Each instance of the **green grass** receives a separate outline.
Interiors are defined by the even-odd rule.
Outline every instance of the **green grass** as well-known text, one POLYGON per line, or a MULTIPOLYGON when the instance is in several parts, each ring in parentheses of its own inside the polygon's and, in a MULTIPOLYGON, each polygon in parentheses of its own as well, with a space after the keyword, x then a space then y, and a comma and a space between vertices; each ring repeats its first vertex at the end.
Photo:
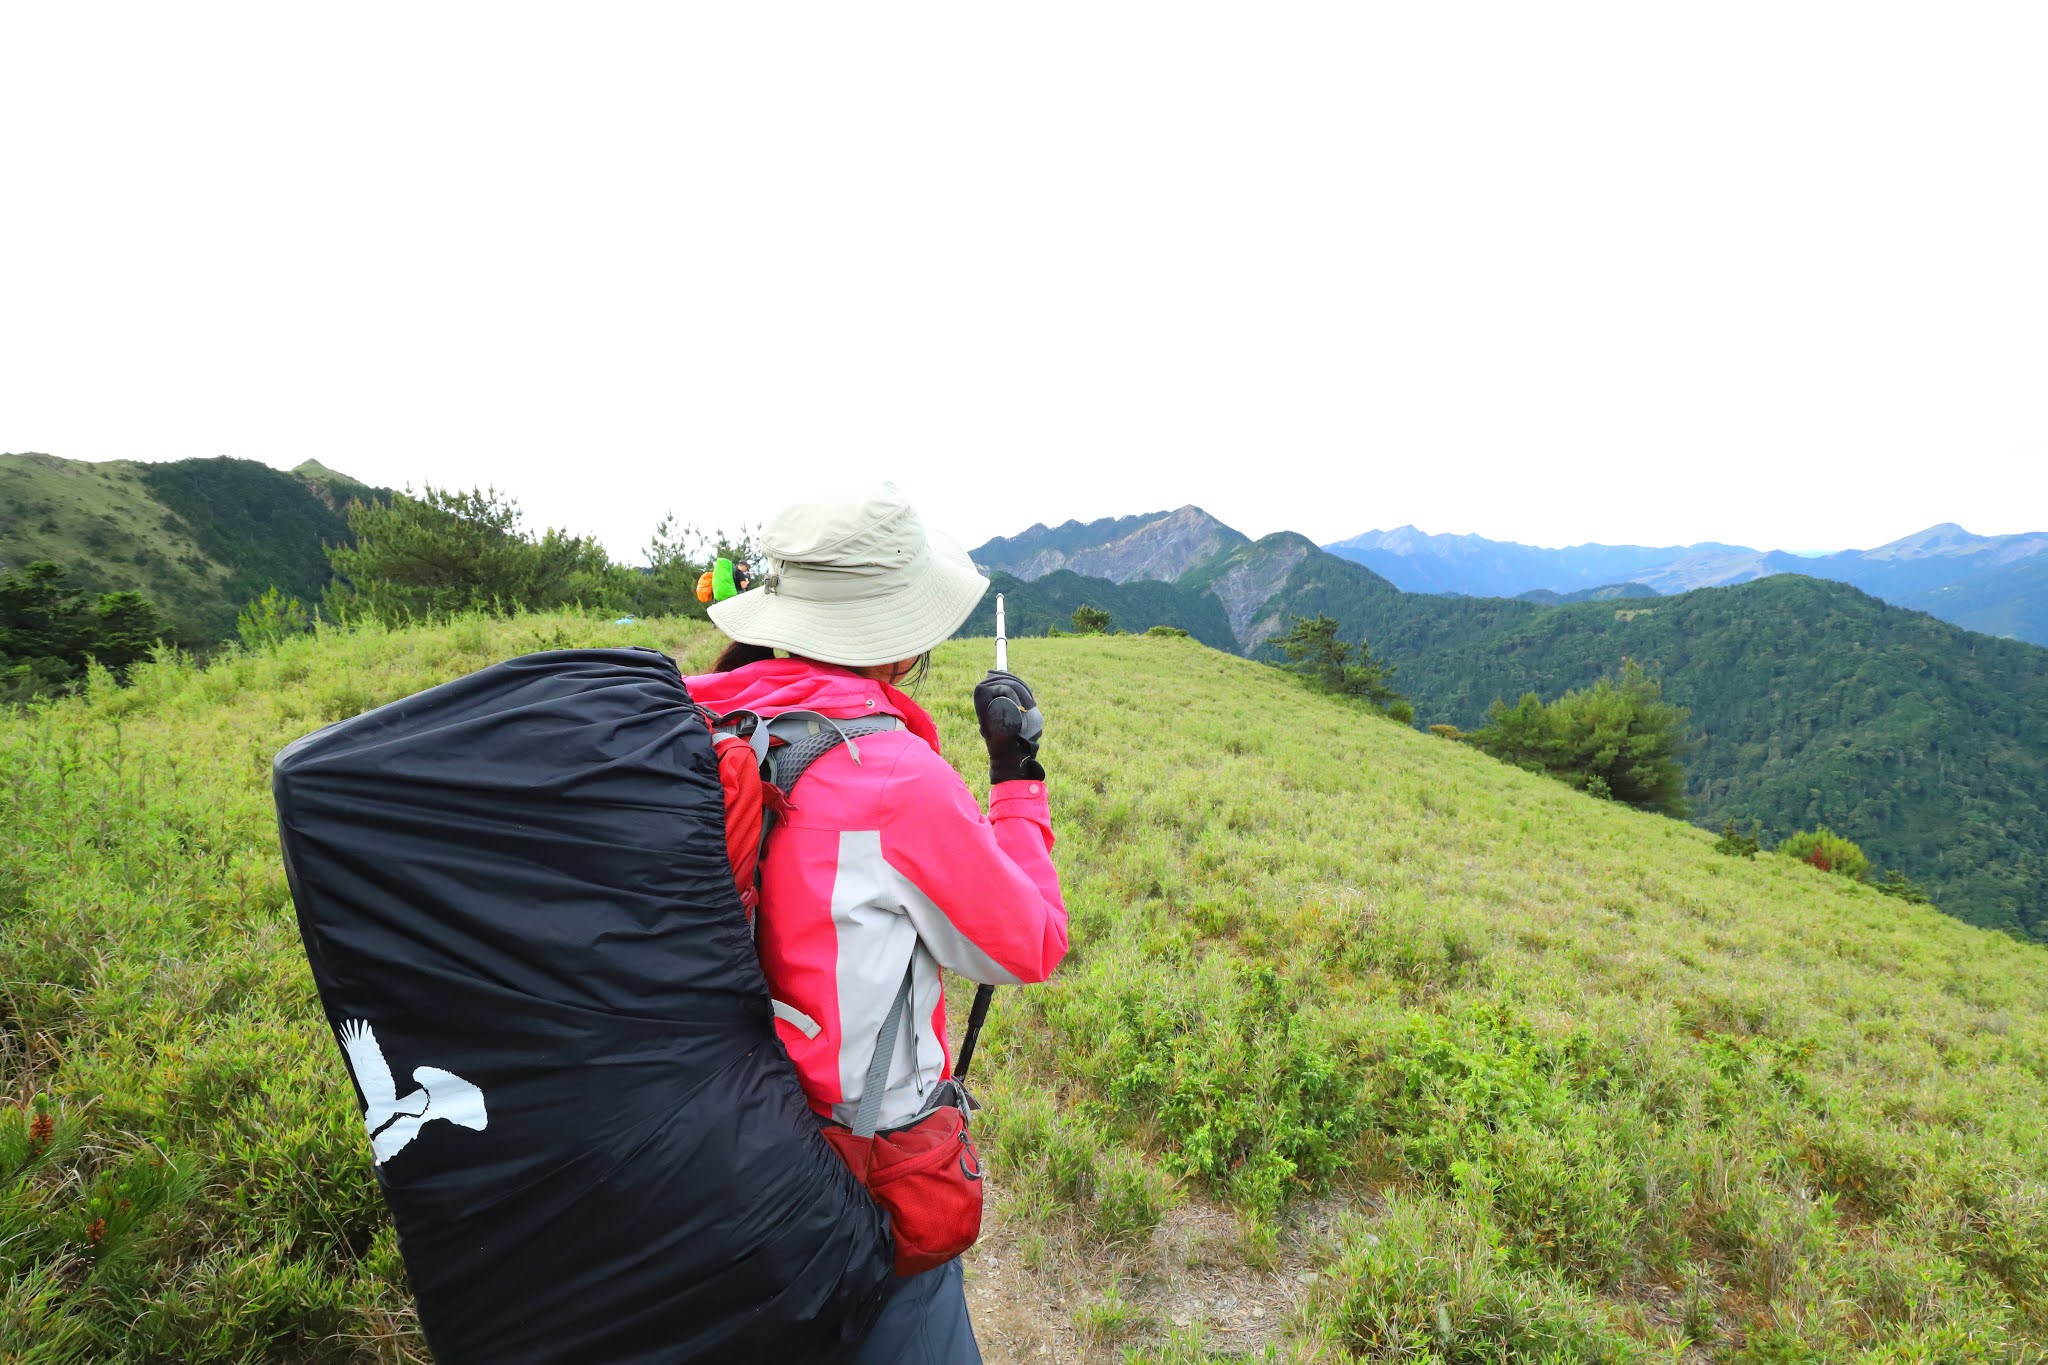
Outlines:
MULTIPOLYGON (((1029 1246, 1135 1265, 1177 1204, 1220 1203, 1240 1215, 1245 1279, 1300 1243, 1301 1209, 1338 1211, 1315 1253, 1319 1275, 1271 1358, 1415 1360, 2021 1361, 2048 1347, 2048 955, 1783 859, 1727 859, 1703 830, 1598 801, 1308 691, 1279 672, 1172 638, 1016 640, 1011 660, 1042 698, 1075 948, 1052 984, 1000 993, 976 1068, 999 1223, 1029 1246)), ((652 642, 701 667, 717 642, 698 625, 542 618, 295 638, 269 654, 230 653, 202 670, 171 657, 0 727, 0 1360, 395 1361, 424 1359, 345 1073, 320 1020, 277 859, 267 783, 270 754, 301 732, 506 656, 561 645, 652 642)), ((1069 1318, 1095 1359, 1222 1359, 1106 1280, 1069 1318)), ((943 647, 924 694, 963 770, 978 768, 968 693, 986 644, 943 647)))
POLYGON ((252 461, 221 458, 147 464, 125 461, 88 463, 35 454, 0 454, 0 564, 16 568, 44 558, 64 566, 78 584, 100 591, 137 590, 164 609, 182 642, 205 649, 234 634, 236 610, 271 586, 315 603, 331 576, 323 545, 349 539, 347 522, 331 503, 378 492, 312 462, 289 474, 252 461))
POLYGON ((208 557, 191 530, 156 499, 145 481, 145 466, 129 461, 89 463, 39 455, 0 455, 0 560, 13 569, 44 558, 62 564, 80 581, 99 591, 136 590, 176 612, 217 597, 228 571, 208 557))

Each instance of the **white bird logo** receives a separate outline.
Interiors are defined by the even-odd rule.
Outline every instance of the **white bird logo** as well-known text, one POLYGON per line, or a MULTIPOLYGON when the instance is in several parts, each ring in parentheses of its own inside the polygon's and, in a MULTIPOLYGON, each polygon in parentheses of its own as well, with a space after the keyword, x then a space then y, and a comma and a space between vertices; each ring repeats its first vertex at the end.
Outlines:
POLYGON ((391 1070, 368 1022, 352 1019, 341 1024, 340 1040, 366 1104, 364 1122, 372 1143, 374 1164, 381 1165, 413 1141, 425 1124, 440 1119, 477 1131, 485 1130, 488 1120, 484 1097, 476 1085, 440 1068, 423 1066, 413 1070, 412 1079, 419 1089, 400 1099, 391 1070))

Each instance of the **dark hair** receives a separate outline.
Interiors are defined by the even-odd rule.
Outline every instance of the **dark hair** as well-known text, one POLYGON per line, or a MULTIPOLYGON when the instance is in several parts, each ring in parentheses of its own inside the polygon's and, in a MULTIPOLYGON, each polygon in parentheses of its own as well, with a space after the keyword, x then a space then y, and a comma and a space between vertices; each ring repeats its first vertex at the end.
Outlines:
MULTIPOLYGON (((768 646, 733 640, 720 654, 714 662, 710 671, 714 673, 725 673, 776 657, 775 649, 768 646)), ((917 656, 916 667, 895 685, 912 692, 925 681, 931 667, 931 651, 926 651, 917 656)))
POLYGON ((733 640, 721 653, 714 662, 710 671, 716 673, 733 671, 751 664, 775 658, 775 651, 773 647, 733 640))

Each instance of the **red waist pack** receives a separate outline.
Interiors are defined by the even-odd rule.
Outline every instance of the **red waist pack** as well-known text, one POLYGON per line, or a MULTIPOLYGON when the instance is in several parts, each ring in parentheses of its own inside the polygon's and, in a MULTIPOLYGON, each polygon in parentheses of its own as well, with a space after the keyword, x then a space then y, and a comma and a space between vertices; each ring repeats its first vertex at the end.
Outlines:
POLYGON ((895 1243, 894 1273, 905 1278, 938 1267, 960 1255, 978 1240, 983 1210, 982 1166, 968 1126, 972 1103, 963 1085, 951 1079, 940 1083, 916 1117, 887 1131, 877 1131, 880 1105, 899 1027, 910 1006, 911 972, 907 967, 904 983, 881 1031, 852 1128, 828 1123, 823 1130, 825 1138, 888 1214, 895 1243))

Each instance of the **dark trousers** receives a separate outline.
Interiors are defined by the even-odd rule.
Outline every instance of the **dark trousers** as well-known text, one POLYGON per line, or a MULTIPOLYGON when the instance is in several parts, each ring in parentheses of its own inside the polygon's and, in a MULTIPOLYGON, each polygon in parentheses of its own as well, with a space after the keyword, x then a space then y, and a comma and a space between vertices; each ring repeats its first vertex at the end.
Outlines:
POLYGON ((842 1365, 981 1365, 982 1358, 975 1341, 964 1293, 964 1278, 960 1260, 956 1260, 899 1283, 868 1337, 843 1360, 842 1365))

